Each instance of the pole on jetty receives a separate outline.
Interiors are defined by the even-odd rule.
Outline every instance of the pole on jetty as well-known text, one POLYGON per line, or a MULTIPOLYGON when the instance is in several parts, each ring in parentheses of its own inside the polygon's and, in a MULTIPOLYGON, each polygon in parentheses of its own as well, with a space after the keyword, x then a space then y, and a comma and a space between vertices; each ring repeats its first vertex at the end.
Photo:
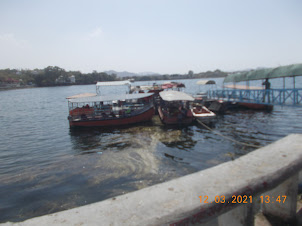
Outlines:
POLYGON ((285 77, 283 77, 283 103, 285 103, 285 77))
POLYGON ((293 95, 294 100, 294 104, 296 104, 296 96, 295 83, 295 76, 293 76, 293 93, 294 97, 293 95))

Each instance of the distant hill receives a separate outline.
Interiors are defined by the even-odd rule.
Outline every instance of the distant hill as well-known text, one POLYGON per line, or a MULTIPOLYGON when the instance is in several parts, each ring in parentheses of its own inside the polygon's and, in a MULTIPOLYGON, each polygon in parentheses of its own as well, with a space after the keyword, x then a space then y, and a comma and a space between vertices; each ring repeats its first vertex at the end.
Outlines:
POLYGON ((148 76, 157 75, 161 75, 159 73, 149 72, 140 72, 142 73, 138 73, 138 75, 143 76, 148 76))
POLYGON ((148 72, 134 73, 125 71, 121 72, 119 72, 112 70, 108 70, 110 71, 106 71, 104 72, 110 75, 115 74, 118 76, 116 77, 127 77, 142 76, 158 75, 160 75, 160 74, 152 72, 148 72))
POLYGON ((218 70, 214 70, 216 71, 209 71, 196 74, 194 74, 194 77, 197 78, 212 78, 225 77, 229 74, 228 73, 218 70))

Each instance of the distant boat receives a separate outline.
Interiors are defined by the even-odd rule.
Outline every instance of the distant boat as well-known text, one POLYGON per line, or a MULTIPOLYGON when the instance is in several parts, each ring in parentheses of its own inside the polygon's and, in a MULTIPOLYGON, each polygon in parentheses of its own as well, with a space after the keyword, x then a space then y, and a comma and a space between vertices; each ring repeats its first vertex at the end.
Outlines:
POLYGON ((186 125, 191 124, 194 118, 192 113, 190 109, 190 107, 194 99, 193 97, 185 93, 177 91, 169 90, 171 91, 163 91, 159 93, 160 99, 160 104, 158 108, 159 115, 161 120, 164 124, 171 125, 175 124, 182 125, 186 125))
POLYGON ((165 83, 161 85, 162 89, 170 89, 174 90, 181 91, 182 88, 185 88, 185 85, 183 83, 175 82, 169 82, 165 83))
MULTIPOLYGON (((213 80, 200 80, 195 83, 200 86, 204 86, 205 85, 209 87, 209 89, 213 89, 214 86, 216 86, 216 82, 213 80)), ((200 92, 196 93, 196 95, 194 95, 195 100, 202 102, 202 101, 207 99, 208 93, 206 92, 200 92)))
POLYGON ((71 98, 68 100, 69 112, 68 120, 69 120, 70 127, 108 127, 115 126, 128 125, 141 122, 150 121, 154 114, 154 110, 152 98, 152 93, 147 94, 126 94, 122 95, 100 96, 91 96, 79 98, 71 98))
POLYGON ((153 83, 153 85, 145 85, 135 86, 131 86, 130 91, 130 93, 143 93, 147 92, 158 93, 164 90, 175 90, 179 91, 183 88, 185 88, 185 86, 183 83, 175 82, 166 82, 168 83, 161 84, 153 83))

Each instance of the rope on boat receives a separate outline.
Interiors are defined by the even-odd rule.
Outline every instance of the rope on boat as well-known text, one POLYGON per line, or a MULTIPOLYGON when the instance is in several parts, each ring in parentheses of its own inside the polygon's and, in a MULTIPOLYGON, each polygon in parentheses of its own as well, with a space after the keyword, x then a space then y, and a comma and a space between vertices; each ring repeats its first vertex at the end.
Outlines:
POLYGON ((203 123, 198 120, 197 120, 199 124, 200 124, 207 129, 212 132, 222 137, 223 137, 223 138, 236 143, 241 145, 257 148, 261 148, 264 146, 262 146, 251 144, 240 142, 235 140, 223 135, 223 134, 220 133, 215 131, 203 123))

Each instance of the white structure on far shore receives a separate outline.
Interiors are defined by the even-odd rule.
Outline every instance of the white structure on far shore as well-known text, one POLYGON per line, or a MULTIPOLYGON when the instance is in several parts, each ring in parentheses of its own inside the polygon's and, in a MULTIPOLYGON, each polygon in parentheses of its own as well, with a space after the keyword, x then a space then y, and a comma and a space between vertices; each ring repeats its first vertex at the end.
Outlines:
POLYGON ((71 83, 75 83, 76 81, 75 76, 73 75, 69 77, 71 83))

